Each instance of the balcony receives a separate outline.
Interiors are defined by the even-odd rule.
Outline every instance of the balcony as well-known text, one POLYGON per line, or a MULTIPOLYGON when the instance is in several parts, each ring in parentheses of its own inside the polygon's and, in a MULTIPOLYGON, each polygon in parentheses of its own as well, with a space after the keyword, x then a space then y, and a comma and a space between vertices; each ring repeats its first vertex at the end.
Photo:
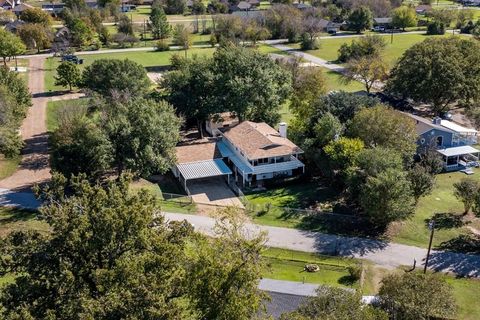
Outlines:
POLYGON ((286 161, 277 163, 268 164, 264 164, 256 166, 250 166, 253 170, 252 174, 262 174, 274 172, 277 172, 293 170, 299 168, 304 167, 304 164, 296 158, 294 156, 290 156, 290 161, 286 161))

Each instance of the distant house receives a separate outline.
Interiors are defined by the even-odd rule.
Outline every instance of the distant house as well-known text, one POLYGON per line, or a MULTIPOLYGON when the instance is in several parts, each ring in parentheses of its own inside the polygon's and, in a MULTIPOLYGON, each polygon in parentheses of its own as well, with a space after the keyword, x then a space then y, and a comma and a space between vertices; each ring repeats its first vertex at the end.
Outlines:
POLYGON ((253 186, 262 185, 264 180, 288 177, 304 173, 304 164, 297 158, 304 152, 286 137, 287 125, 281 122, 279 132, 267 124, 245 121, 219 131, 219 137, 211 141, 180 146, 176 147, 177 159, 177 165, 171 170, 188 191, 187 184, 189 180, 223 176, 230 182, 234 181, 241 186, 253 186))
POLYGON ((419 6, 415 7, 415 10, 417 14, 425 14, 432 11, 433 10, 431 6, 432 5, 417 5, 419 6))
POLYGON ((328 33, 332 34, 336 34, 340 29, 342 25, 341 23, 337 23, 329 21, 324 19, 320 19, 319 22, 320 25, 322 29, 328 33))
POLYGON ((465 0, 467 1, 462 1, 462 4, 466 6, 480 6, 480 0, 465 0))
POLYGON ((17 17, 21 15, 22 12, 28 9, 34 8, 33 6, 23 3, 20 4, 15 6, 12 10, 12 11, 17 17))
POLYGON ((253 7, 257 7, 260 6, 260 0, 248 0, 247 2, 253 7))
POLYGON ((387 29, 391 27, 392 23, 392 18, 390 17, 381 17, 379 18, 374 18, 373 21, 374 26, 382 26, 386 28, 387 29))
POLYGON ((90 8, 93 9, 97 9, 99 7, 98 2, 98 0, 85 0, 85 4, 90 8))
POLYGON ((54 52, 61 53, 65 52, 71 45, 71 34, 70 30, 66 27, 62 27, 55 33, 54 38, 52 45, 52 49, 54 52))
POLYGON ((17 20, 10 22, 5 25, 5 30, 6 30, 12 33, 16 33, 19 27, 27 23, 23 22, 25 21, 20 20, 17 20))
POLYGON ((306 10, 310 8, 311 8, 313 7, 309 4, 305 3, 294 3, 293 6, 300 10, 306 10))
POLYGON ((419 154, 431 149, 435 150, 442 156, 444 163, 444 170, 449 171, 459 170, 478 165, 480 150, 473 147, 477 142, 478 131, 472 128, 466 128, 454 122, 437 117, 432 120, 410 114, 406 114, 414 120, 415 120, 417 133, 419 137, 417 141, 419 154))
POLYGON ((48 12, 53 15, 57 15, 63 11, 66 5, 63 3, 57 3, 47 2, 42 4, 42 10, 48 12))
POLYGON ((15 5, 15 4, 14 0, 0 0, 0 8, 1 8, 5 10, 12 10, 15 5))
POLYGON ((245 1, 241 1, 236 5, 234 5, 230 7, 230 11, 232 12, 241 11, 247 11, 251 9, 252 7, 252 6, 249 2, 245 1))

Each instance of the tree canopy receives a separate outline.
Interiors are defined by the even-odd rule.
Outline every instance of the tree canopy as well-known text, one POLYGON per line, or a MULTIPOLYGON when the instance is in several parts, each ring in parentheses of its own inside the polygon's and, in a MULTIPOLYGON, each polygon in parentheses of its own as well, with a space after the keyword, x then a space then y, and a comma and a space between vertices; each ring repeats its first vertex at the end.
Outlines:
POLYGON ((113 94, 113 92, 126 92, 133 96, 141 96, 149 90, 151 84, 149 79, 143 66, 137 63, 127 59, 123 60, 111 59, 100 59, 94 61, 91 65, 87 66, 83 72, 82 77, 81 86, 105 96, 109 96, 113 94))
POLYGON ((395 95, 412 99, 420 103, 430 104, 433 111, 438 114, 447 111, 453 103, 474 103, 480 100, 480 87, 476 84, 480 83, 480 44, 472 40, 450 37, 452 38, 430 38, 413 46, 405 52, 391 72, 386 90, 395 95))
POLYGON ((367 30, 371 28, 373 24, 373 15, 370 9, 364 6, 360 6, 352 11, 348 17, 347 21, 349 29, 357 32, 358 34, 365 30, 367 30))
POLYGON ((384 278, 379 292, 379 296, 381 305, 393 318, 401 320, 408 320, 412 319, 425 320, 436 318, 451 318, 455 316, 456 308, 455 299, 452 292, 452 287, 439 275, 411 273, 405 273, 401 274, 393 274, 384 278))
POLYGON ((388 320, 388 315, 381 310, 376 309, 371 306, 362 304, 362 296, 360 292, 353 292, 343 289, 324 286, 320 286, 317 290, 317 295, 309 298, 295 311, 282 315, 281 320, 322 320, 326 319, 333 320, 388 320))
POLYGON ((6 67, 6 63, 9 58, 15 57, 23 53, 26 48, 21 39, 13 34, 3 29, 0 29, 0 56, 3 60, 3 63, 6 67))
POLYGON ((211 239, 194 232, 192 226, 185 222, 167 222, 160 213, 154 197, 146 191, 134 192, 129 191, 129 180, 125 175, 116 181, 110 181, 103 185, 92 185, 81 176, 73 177, 69 182, 62 176, 54 174, 52 182, 42 190, 41 197, 47 202, 40 210, 51 231, 45 234, 34 231, 19 231, 11 233, 0 245, 0 273, 16 273, 15 281, 0 288, 0 318, 5 319, 36 319, 40 320, 65 319, 199 319, 232 319, 247 320, 256 315, 264 297, 257 287, 264 265, 261 260, 260 255, 265 239, 262 234, 246 238, 242 231, 242 224, 231 217, 238 216, 238 212, 226 212, 227 218, 218 222, 216 231, 217 239, 211 239))

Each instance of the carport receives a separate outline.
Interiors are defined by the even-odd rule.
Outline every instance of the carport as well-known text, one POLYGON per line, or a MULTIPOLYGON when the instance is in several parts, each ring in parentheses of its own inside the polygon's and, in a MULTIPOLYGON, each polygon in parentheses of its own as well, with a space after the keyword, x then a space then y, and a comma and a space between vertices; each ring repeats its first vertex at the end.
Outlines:
POLYGON ((190 193, 187 187, 187 180, 206 178, 212 177, 227 176, 227 181, 230 182, 230 176, 232 172, 222 159, 210 159, 212 160, 207 160, 185 163, 177 164, 176 167, 179 174, 179 178, 183 184, 186 191, 190 194, 190 193))

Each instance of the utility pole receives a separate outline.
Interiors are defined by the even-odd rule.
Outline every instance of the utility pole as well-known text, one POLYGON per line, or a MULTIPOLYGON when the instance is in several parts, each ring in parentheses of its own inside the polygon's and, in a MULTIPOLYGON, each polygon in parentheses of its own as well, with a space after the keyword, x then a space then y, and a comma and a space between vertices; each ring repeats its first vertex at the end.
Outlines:
POLYGON ((434 234, 435 222, 433 219, 429 221, 428 227, 431 232, 430 236, 429 245, 428 249, 425 263, 424 268, 424 274, 426 274, 427 269, 429 260, 432 243, 434 234))

